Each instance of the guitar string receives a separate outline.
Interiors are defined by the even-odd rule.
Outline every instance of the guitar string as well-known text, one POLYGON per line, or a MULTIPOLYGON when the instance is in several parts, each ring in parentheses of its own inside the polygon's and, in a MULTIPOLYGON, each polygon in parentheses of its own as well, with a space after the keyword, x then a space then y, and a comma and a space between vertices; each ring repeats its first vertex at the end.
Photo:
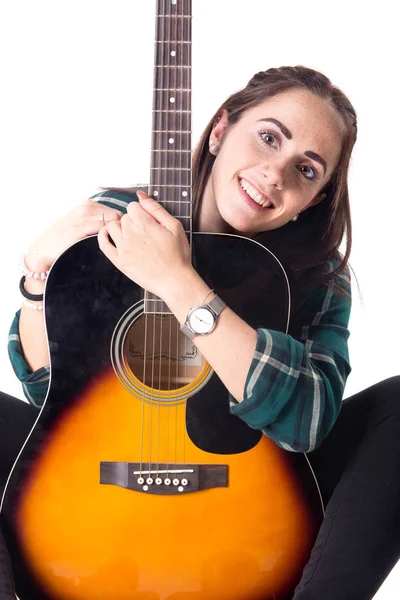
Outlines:
MULTIPOLYGON (((187 93, 187 100, 185 106, 185 110, 191 110, 190 101, 190 91, 184 92, 183 90, 189 90, 189 69, 185 67, 180 69, 181 75, 181 102, 180 125, 180 131, 190 131, 191 127, 183 128, 183 115, 187 114, 188 126, 191 121, 191 112, 183 113, 184 105, 183 99, 187 93)), ((185 464, 186 460, 185 452, 186 448, 186 401, 182 405, 181 412, 183 412, 182 418, 184 421, 182 429, 183 433, 182 438, 182 463, 185 464)), ((191 140, 191 135, 185 132, 186 140, 185 152, 180 152, 180 184, 183 182, 181 180, 183 171, 182 160, 186 166, 187 153, 190 149, 189 141, 191 140)), ((187 371, 188 343, 188 339, 185 335, 184 354, 184 377, 185 385, 188 381, 187 371)), ((186 219, 188 204, 188 199, 191 198, 191 186, 187 191, 185 206, 185 210, 179 211, 185 214, 185 230, 187 226, 187 219, 186 219)), ((182 41, 184 38, 184 28, 185 18, 181 18, 181 23, 182 41)), ((185 11, 185 0, 182 0, 182 15, 185 11)), ((190 19, 186 19, 189 23, 188 32, 190 31, 190 19)), ((189 54, 190 54, 191 45, 188 44, 189 54)), ((191 229, 191 221, 189 221, 189 232, 191 229)), ((191 36, 188 34, 188 41, 191 41, 191 36)), ((182 60, 182 65, 185 63, 182 60)), ((185 185, 187 183, 185 178, 185 185)), ((182 189, 180 185, 179 189, 182 189)), ((189 242, 191 246, 190 238, 189 242)))
MULTIPOLYGON (((172 90, 175 98, 174 109, 171 114, 171 118, 167 120, 171 125, 174 132, 175 140, 170 163, 169 164, 168 153, 166 158, 168 166, 172 163, 172 169, 173 181, 175 185, 173 189, 173 200, 172 207, 173 215, 176 216, 179 212, 176 207, 176 195, 178 191, 175 178, 176 174, 175 172, 177 152, 177 147, 180 143, 180 139, 179 134, 180 130, 177 124, 177 112, 176 103, 177 97, 176 72, 177 56, 175 53, 175 69, 168 69, 168 74, 172 70, 174 74, 172 90)), ((179 382, 179 371, 180 367, 179 354, 179 329, 177 320, 173 319, 174 323, 176 345, 175 352, 176 359, 175 374, 175 384, 174 388, 177 389, 179 382)), ((177 443, 177 418, 176 420, 177 403, 176 405, 168 409, 170 413, 175 412, 175 418, 173 424, 174 434, 173 441, 174 449, 172 449, 172 463, 177 463, 176 449, 177 443)), ((179 16, 177 7, 175 19, 175 25, 173 39, 173 48, 176 54, 179 44, 179 39, 177 27, 179 16)), ((171 48, 171 44, 168 50, 168 60, 170 65, 171 48)))
MULTIPOLYGON (((152 422, 154 379, 154 372, 155 316, 158 307, 154 301, 153 294, 146 290, 145 295, 149 300, 145 316, 146 341, 148 331, 152 339, 150 355, 151 359, 149 364, 151 370, 150 379, 148 386, 150 390, 150 397, 148 403, 143 402, 143 405, 148 404, 147 409, 149 416, 148 424, 144 423, 144 428, 148 430, 147 456, 148 464, 148 473, 146 479, 151 476, 152 431, 152 422), (151 309, 153 319, 150 320, 149 313, 151 309), (152 327, 148 325, 152 322, 152 327)), ((158 84, 157 69, 157 43, 162 33, 160 14, 160 0, 156 0, 156 20, 155 27, 156 33, 155 38, 153 83, 154 87, 153 94, 153 107, 154 111, 152 117, 153 129, 156 130, 157 104, 156 106, 158 84)), ((154 188, 159 182, 154 181, 153 172, 151 170, 150 185, 154 188)), ((153 156, 155 155, 156 137, 153 132, 152 136, 153 156)), ((147 364, 147 351, 144 356, 144 363, 147 364)), ((160 170, 157 170, 157 178, 158 180, 160 170)), ((144 387, 147 384, 144 378, 144 387)), ((147 191, 151 195, 151 189, 147 191)))
MULTIPOLYGON (((181 222, 184 217, 183 204, 180 197, 176 200, 182 189, 182 161, 184 153, 183 148, 183 113, 183 84, 184 62, 185 61, 181 60, 180 75, 180 95, 179 99, 180 107, 180 113, 175 111, 174 120, 174 125, 179 124, 173 128, 179 132, 179 157, 178 176, 179 182, 178 187, 175 192, 175 199, 176 203, 175 210, 175 215, 179 215, 181 222)), ((179 435, 180 413, 182 413, 182 403, 177 403, 175 407, 175 463, 178 463, 179 435)), ((176 17, 175 40, 184 41, 184 1, 182 0, 182 11, 180 15, 176 17), (178 30, 178 22, 180 26, 180 30, 178 30)), ((187 353, 186 342, 187 338, 184 336, 184 344, 181 343, 181 351, 183 351, 183 369, 180 368, 179 378, 177 378, 177 384, 183 380, 183 385, 187 384, 186 357, 187 353)), ((182 333, 180 332, 178 319, 176 321, 177 353, 179 357, 179 342, 182 341, 182 333)), ((176 92, 176 98, 178 101, 178 90, 179 86, 178 79, 178 69, 176 68, 174 77, 176 92)), ((175 153, 173 163, 175 169, 177 157, 175 153)), ((181 50, 184 44, 180 43, 181 50)), ((184 462, 184 455, 181 461, 179 462, 184 462)), ((174 169, 174 179, 175 181, 175 171, 174 169)))
MULTIPOLYGON (((167 65, 166 51, 168 54, 168 49, 170 45, 171 41, 171 33, 169 28, 168 30, 167 43, 163 44, 163 59, 161 63, 164 67, 164 69, 168 74, 168 69, 166 69, 167 65)), ((164 129, 163 124, 164 126, 164 113, 160 113, 161 115, 161 124, 160 129, 164 140, 164 145, 161 144, 163 151, 165 146, 166 146, 168 142, 168 126, 164 129)), ((163 168, 163 152, 160 152, 158 163, 159 167, 163 168)), ((167 442, 166 455, 166 461, 168 465, 168 454, 169 432, 169 428, 167 434, 167 442)), ((163 84, 161 94, 164 98, 164 88, 168 86, 163 84)), ((168 18, 163 20, 168 22, 168 29, 170 25, 170 19, 168 18)), ((168 121, 168 112, 166 112, 165 117, 165 121, 168 121)), ((164 13, 166 16, 166 9, 164 6, 164 13)), ((167 477, 169 477, 169 473, 167 470, 167 477)), ((161 422, 158 427, 161 429, 161 422)), ((163 317, 162 322, 166 321, 163 317)), ((167 406, 167 415, 169 411, 167 406)), ((161 173, 165 172, 162 169, 161 173)), ((167 207, 164 205, 165 209, 167 207)), ((168 109, 168 103, 167 106, 168 109)))
MULTIPOLYGON (((176 358, 175 375, 175 389, 177 388, 178 380, 179 361, 178 340, 177 330, 175 333, 176 345, 175 354, 176 358)), ((178 46, 177 41, 178 39, 176 29, 175 34, 168 47, 168 63, 170 66, 170 60, 172 48, 176 51, 178 46)), ((168 115, 167 129, 169 129, 170 124, 172 124, 172 129, 175 133, 177 129, 175 125, 176 113, 176 105, 173 117, 171 116, 171 120, 168 115)), ((172 167, 174 168, 175 164, 176 150, 176 145, 172 152, 172 167)), ((166 154, 166 165, 169 169, 170 164, 168 151, 166 154)), ((169 457, 168 466, 170 463, 170 459, 173 463, 173 458, 170 454, 170 448, 168 448, 168 459, 169 457)), ((169 405, 168 410, 169 417, 171 417, 172 411, 169 405)), ((173 196, 175 199, 176 190, 177 189, 173 188, 173 196)), ((172 206, 173 214, 176 213, 174 209, 174 203, 172 206)), ((172 327, 173 317, 171 317, 171 331, 172 327)), ((175 183, 175 177, 173 169, 172 171, 175 183)), ((177 9, 176 14, 176 21, 177 19, 178 11, 177 9)), ((170 346, 172 346, 172 340, 170 340, 170 346)), ((171 388, 171 382, 169 382, 169 388, 171 388)), ((176 64, 176 54, 175 56, 175 66, 176 64)), ((168 68, 168 73, 170 73, 170 68, 168 68)), ((175 137, 178 134, 174 133, 175 137)), ((169 420, 169 427, 170 425, 170 418, 169 420)), ((175 96, 176 98, 176 91, 175 96)))
MULTIPOLYGON (((148 325, 148 316, 149 304, 148 300, 150 299, 149 292, 144 289, 144 339, 143 362, 142 389, 142 415, 140 447, 140 456, 139 479, 143 477, 143 459, 145 440, 145 410, 146 406, 145 397, 147 357, 148 325)), ((155 23, 156 29, 155 42, 157 41, 157 29, 158 7, 158 0, 155 0, 155 23)), ((155 129, 155 125, 154 121, 156 113, 153 111, 151 120, 152 124, 152 130, 155 129)), ((150 180, 147 191, 149 196, 151 193, 152 178, 150 175, 150 180)), ((154 48, 154 64, 156 64, 157 57, 156 56, 156 51, 157 45, 155 43, 154 48)), ((154 135, 152 132, 151 137, 151 141, 152 149, 154 149, 154 135)), ((154 79, 154 71, 153 73, 153 81, 154 79)), ((150 156, 152 156, 152 152, 151 150, 150 156)))
MULTIPOLYGON (((159 336, 159 357, 158 380, 158 386, 159 396, 157 406, 157 424, 158 422, 157 431, 157 439, 156 462, 156 479, 158 479, 159 473, 159 463, 160 459, 159 454, 159 446, 161 431, 161 412, 160 414, 161 406, 161 379, 163 358, 162 347, 164 316, 162 301, 157 299, 156 304, 159 305, 160 314, 158 316, 158 322, 160 327, 159 336)), ((165 59, 165 53, 163 50, 163 57, 162 61, 158 61, 155 63, 161 65, 161 73, 166 62, 165 59)), ((169 26, 169 19, 162 19, 164 29, 166 30, 169 26)), ((163 91, 164 85, 160 85, 161 98, 163 95, 163 91)), ((163 15, 166 15, 166 7, 163 5, 163 15)), ((164 172, 160 168, 160 164, 158 164, 158 172, 160 173, 164 172)), ((165 38, 169 41, 169 31, 165 38)), ((163 98, 161 101, 163 107, 163 98)), ((163 48, 166 44, 162 44, 163 48)), ((160 128, 162 132, 162 125, 160 128)))
MULTIPOLYGON (((175 465, 178 461, 177 451, 178 447, 178 423, 179 403, 176 403, 175 408, 175 465)), ((179 132, 179 150, 182 150, 182 125, 179 118, 178 122, 176 109, 175 109, 173 123, 174 121, 174 130, 179 132)), ((174 193, 174 199, 178 206, 174 205, 174 211, 175 215, 181 215, 179 204, 176 200, 177 196, 181 189, 181 163, 179 166, 179 181, 178 188, 175 188, 174 193)), ((175 25, 175 31, 176 49, 178 46, 178 40, 181 41, 183 39, 182 28, 180 37, 178 30, 178 20, 183 21, 180 14, 178 17, 178 10, 175 25)), ((179 324, 177 320, 175 325, 176 329, 176 333, 178 358, 179 358, 179 341, 180 339, 179 324)), ((173 153, 173 166, 174 182, 176 182, 176 161, 178 152, 173 153)), ((177 70, 175 67, 174 78, 176 100, 178 100, 177 70)), ((178 386, 181 378, 176 377, 176 386, 178 386)), ((179 152, 180 160, 182 156, 182 152, 179 152)), ((175 101, 175 108, 177 103, 175 101)))
MULTIPOLYGON (((169 116, 168 111, 165 116, 165 120, 161 115, 161 126, 160 128, 164 137, 164 145, 166 145, 161 147, 165 152, 166 157, 165 162, 166 167, 168 167, 168 143, 169 131, 168 133, 169 125, 169 116), (165 123, 165 131, 163 126, 165 123)), ((166 409, 167 411, 167 435, 165 453, 166 471, 166 478, 169 478, 170 450, 169 451, 170 443, 170 408, 167 403, 166 409)), ((168 44, 163 44, 163 59, 162 64, 166 66, 166 52, 169 53, 170 52, 171 42, 170 36, 169 35, 168 44)), ((164 152, 161 152, 159 159, 159 165, 163 165, 163 156, 164 152)), ((171 325, 168 332, 171 337, 171 325)), ((171 340, 169 340, 169 348, 171 345, 171 340)), ((168 387, 170 390, 170 382, 168 382, 168 387)), ((170 317, 168 321, 171 321, 170 317)), ((169 370, 170 373, 170 367, 169 370)))
MULTIPOLYGON (((153 416, 154 408, 160 403, 154 400, 157 396, 154 378, 155 371, 156 349, 156 335, 157 323, 160 322, 160 340, 162 335, 162 308, 160 299, 157 296, 153 304, 153 342, 152 347, 153 351, 152 356, 152 375, 151 388, 153 398, 150 403, 150 419, 149 442, 150 449, 149 456, 149 471, 150 473, 152 463, 153 439, 153 416)), ((155 73, 154 98, 160 100, 160 115, 162 116, 164 109, 164 100, 162 91, 164 87, 164 76, 163 67, 157 71, 157 66, 158 62, 156 60, 155 65, 155 73), (157 93, 161 90, 161 94, 157 93)), ((166 39, 165 30, 168 19, 164 18, 166 14, 164 0, 161 4, 162 12, 158 19, 158 29, 161 33, 162 48, 164 47, 166 39)), ((159 167, 157 170, 157 180, 158 188, 160 187, 162 175, 162 171, 159 167)), ((156 459, 157 477, 158 475, 158 458, 156 455, 156 459)), ((160 353, 159 361, 161 365, 162 358, 160 353)), ((154 107, 157 110, 157 104, 155 100, 154 107)), ((159 64, 163 65, 164 61, 159 64)))
MULTIPOLYGON (((167 433, 166 452, 167 474, 168 479, 169 477, 170 453, 170 438, 171 416, 171 407, 167 405, 167 409, 166 407, 168 417, 167 422, 167 433)), ((172 336, 172 323, 173 321, 172 316, 169 316, 169 336, 168 353, 169 357, 168 366, 168 390, 171 391, 171 372, 172 336)), ((170 165, 168 155, 168 150, 165 153, 165 164, 161 161, 167 169, 170 165)), ((173 40, 169 40, 169 43, 166 49, 168 56, 170 56, 172 44, 173 40)), ((167 115, 166 130, 166 138, 170 134, 168 133, 170 121, 167 115)), ((173 154, 174 157, 174 151, 173 154)))

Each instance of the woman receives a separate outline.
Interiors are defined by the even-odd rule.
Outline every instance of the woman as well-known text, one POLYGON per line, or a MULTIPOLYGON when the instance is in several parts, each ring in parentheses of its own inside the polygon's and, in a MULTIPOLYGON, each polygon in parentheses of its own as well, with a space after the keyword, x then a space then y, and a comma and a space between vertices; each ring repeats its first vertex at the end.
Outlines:
MULTIPOLYGON (((352 243, 347 181, 350 157, 357 135, 356 113, 348 100, 324 75, 302 66, 273 69, 256 74, 244 89, 230 96, 209 122, 193 157, 194 226, 199 231, 234 233, 257 239, 278 255, 290 278, 294 302, 290 335, 262 328, 254 330, 227 306, 220 311, 213 332, 199 336, 195 328, 189 335, 231 393, 231 412, 270 437, 288 451, 307 452, 316 473, 326 505, 326 514, 314 548, 293 599, 338 599, 365 600, 372 597, 400 555, 398 425, 399 378, 392 378, 361 392, 341 405, 345 383, 350 370, 347 347, 350 298, 348 259, 352 243), (346 235, 345 256, 339 254, 339 246, 346 235)), ((137 189, 137 199, 133 190, 110 189, 81 204, 33 242, 25 257, 26 268, 44 275, 60 252, 75 241, 97 232, 100 249, 119 270, 147 290, 162 298, 182 325, 186 322, 189 309, 211 300, 214 295, 192 266, 184 228, 158 204, 137 189)), ((30 402, 37 407, 44 401, 48 379, 48 353, 40 298, 45 282, 26 277, 21 293, 38 295, 40 299, 28 299, 14 320, 9 348, 12 364, 30 402)), ((3 428, 1 473, 5 477, 37 413, 37 409, 4 396, 0 406, 3 428)))

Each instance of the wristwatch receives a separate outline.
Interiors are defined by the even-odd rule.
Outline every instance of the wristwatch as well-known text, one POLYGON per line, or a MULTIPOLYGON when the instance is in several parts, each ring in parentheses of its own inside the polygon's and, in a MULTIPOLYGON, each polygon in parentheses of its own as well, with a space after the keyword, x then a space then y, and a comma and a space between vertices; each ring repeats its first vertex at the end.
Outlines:
POLYGON ((188 313, 184 324, 180 326, 180 331, 191 340, 198 335, 205 335, 211 332, 215 328, 218 316, 227 304, 219 297, 216 294, 213 299, 207 304, 191 308, 188 313))

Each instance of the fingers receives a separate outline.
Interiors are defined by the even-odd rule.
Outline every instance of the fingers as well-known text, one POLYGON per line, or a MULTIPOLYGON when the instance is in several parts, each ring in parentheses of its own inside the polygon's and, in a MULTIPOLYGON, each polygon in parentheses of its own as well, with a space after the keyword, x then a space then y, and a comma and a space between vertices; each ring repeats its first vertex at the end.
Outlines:
MULTIPOLYGON (((102 251, 109 260, 115 264, 118 256, 118 252, 117 248, 110 241, 109 234, 117 245, 118 244, 112 234, 108 230, 108 226, 103 226, 100 230, 98 234, 98 242, 100 250, 102 251)), ((114 230, 114 235, 117 235, 115 231, 114 230)))
POLYGON ((70 214, 73 221, 82 233, 83 238, 89 235, 97 234, 104 225, 110 222, 115 221, 119 222, 124 213, 120 211, 91 200, 85 200, 70 214))
POLYGON ((161 204, 144 193, 138 190, 137 194, 139 198, 139 205, 134 202, 128 204, 127 211, 130 216, 133 219, 137 218, 137 214, 139 207, 145 211, 141 213, 143 217, 150 216, 172 233, 176 233, 181 225, 179 221, 168 212, 161 204))
POLYGON ((117 246, 117 247, 121 244, 123 236, 122 231, 121 221, 119 220, 114 220, 116 219, 106 222, 103 228, 105 228, 109 235, 117 246))

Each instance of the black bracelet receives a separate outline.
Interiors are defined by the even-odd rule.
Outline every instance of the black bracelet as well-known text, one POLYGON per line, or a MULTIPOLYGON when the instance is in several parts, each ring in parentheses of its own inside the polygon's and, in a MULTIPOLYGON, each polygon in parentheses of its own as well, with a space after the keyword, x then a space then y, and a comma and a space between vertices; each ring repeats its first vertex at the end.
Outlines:
POLYGON ((31 294, 26 291, 24 284, 25 280, 25 276, 22 276, 19 286, 20 291, 23 297, 31 301, 43 301, 43 294, 31 294))

